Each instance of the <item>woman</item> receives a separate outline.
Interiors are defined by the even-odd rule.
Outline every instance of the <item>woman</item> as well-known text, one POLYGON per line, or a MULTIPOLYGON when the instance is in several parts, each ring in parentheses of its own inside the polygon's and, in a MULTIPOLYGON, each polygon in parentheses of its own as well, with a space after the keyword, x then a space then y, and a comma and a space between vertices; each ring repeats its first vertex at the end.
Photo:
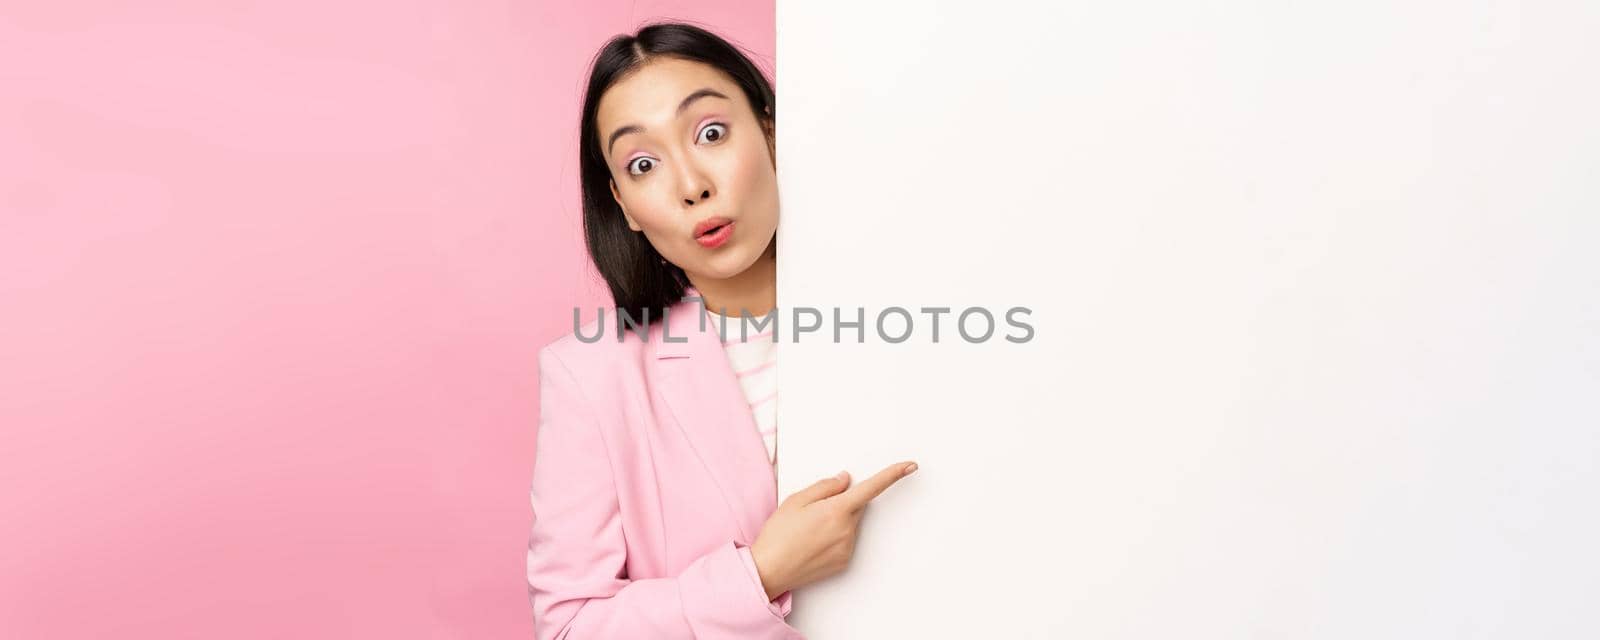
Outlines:
POLYGON ((775 239, 779 210, 775 175, 773 91, 764 75, 730 43, 693 25, 655 24, 607 42, 593 63, 582 113, 579 161, 588 251, 612 292, 618 314, 640 322, 626 331, 599 318, 539 352, 541 414, 532 479, 533 522, 526 567, 537 639, 804 638, 783 620, 790 610, 791 590, 841 571, 852 556, 860 515, 868 502, 916 466, 898 462, 853 487, 843 471, 777 502, 772 397, 776 335, 739 340, 738 316, 769 314, 775 309, 775 239), (726 331, 713 320, 728 320, 712 309, 740 310, 726 331))

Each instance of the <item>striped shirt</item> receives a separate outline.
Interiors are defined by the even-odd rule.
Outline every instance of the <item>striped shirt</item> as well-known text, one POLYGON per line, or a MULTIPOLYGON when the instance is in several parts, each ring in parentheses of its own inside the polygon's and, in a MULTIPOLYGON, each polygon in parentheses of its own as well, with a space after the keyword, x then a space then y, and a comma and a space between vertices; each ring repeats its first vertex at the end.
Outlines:
POLYGON ((738 316, 724 316, 708 309, 712 322, 722 339, 725 352, 755 419, 756 426, 766 447, 769 462, 776 468, 776 411, 778 383, 776 342, 773 335, 773 325, 766 322, 773 318, 771 314, 757 318, 742 319, 738 316))

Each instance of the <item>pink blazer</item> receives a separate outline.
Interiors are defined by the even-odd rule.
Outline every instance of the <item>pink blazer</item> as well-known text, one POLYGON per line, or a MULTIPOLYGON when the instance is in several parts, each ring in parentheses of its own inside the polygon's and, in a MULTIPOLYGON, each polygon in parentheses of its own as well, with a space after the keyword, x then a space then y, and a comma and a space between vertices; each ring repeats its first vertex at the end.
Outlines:
MULTIPOLYGON (((653 322, 644 341, 631 331, 618 343, 614 315, 608 316, 602 340, 586 344, 570 333, 539 351, 541 418, 536 438, 531 495, 534 516, 527 555, 527 578, 537 640, 668 639, 793 639, 805 637, 784 621, 792 606, 790 592, 768 601, 748 549, 777 504, 776 482, 766 449, 717 333, 697 298, 670 307, 665 322, 653 322)), ((594 336, 596 320, 584 327, 583 335, 594 336)))

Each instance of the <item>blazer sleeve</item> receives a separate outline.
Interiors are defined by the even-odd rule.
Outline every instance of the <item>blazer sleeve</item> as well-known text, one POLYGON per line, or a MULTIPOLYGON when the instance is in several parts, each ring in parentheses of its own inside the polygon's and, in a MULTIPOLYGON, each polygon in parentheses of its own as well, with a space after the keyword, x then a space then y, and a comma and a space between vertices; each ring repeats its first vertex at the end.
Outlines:
POLYGON ((768 600, 747 549, 730 540, 695 560, 676 576, 630 580, 626 575, 626 549, 617 494, 609 455, 596 419, 572 373, 549 346, 539 352, 540 386, 540 417, 535 447, 531 496, 533 519, 527 554, 527 577, 536 640, 599 640, 653 638, 710 640, 804 638, 782 618, 788 612, 790 593, 782 594, 775 603, 768 600))

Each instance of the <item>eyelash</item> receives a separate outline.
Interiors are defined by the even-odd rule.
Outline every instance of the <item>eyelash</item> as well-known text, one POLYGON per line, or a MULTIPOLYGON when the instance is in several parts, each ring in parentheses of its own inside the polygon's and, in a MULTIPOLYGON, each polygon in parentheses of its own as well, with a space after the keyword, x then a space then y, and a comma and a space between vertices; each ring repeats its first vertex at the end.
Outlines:
MULTIPOLYGON (((727 138, 729 127, 726 123, 713 121, 709 123, 696 134, 696 140, 698 141, 701 135, 712 127, 721 127, 722 133, 720 137, 715 141, 710 142, 707 144, 719 144, 727 138)), ((640 160, 650 160, 655 163, 656 160, 647 156, 639 156, 628 162, 625 166, 625 170, 632 176, 637 177, 649 172, 634 173, 633 166, 640 160)))

